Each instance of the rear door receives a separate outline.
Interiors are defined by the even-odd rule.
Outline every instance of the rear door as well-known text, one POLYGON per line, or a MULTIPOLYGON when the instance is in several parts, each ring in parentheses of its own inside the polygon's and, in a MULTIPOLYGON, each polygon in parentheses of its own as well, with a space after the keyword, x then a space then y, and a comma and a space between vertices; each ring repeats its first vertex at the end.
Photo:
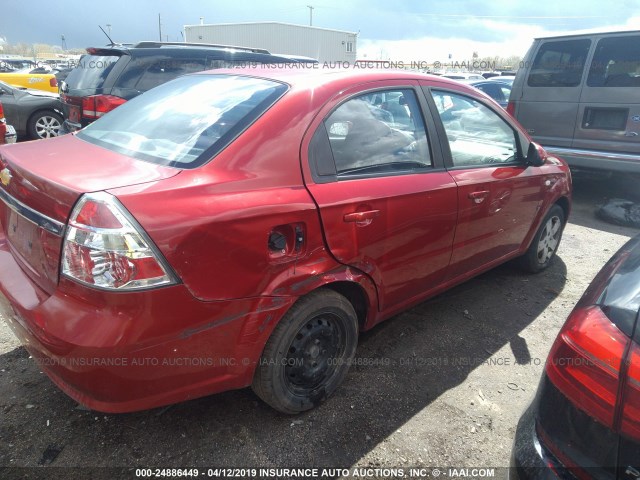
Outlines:
POLYGON ((595 50, 588 72, 586 84, 581 93, 578 111, 577 124, 573 147, 582 149, 626 153, 640 154, 640 34, 610 34, 595 39, 595 50))
POLYGON ((533 57, 533 61, 522 83, 518 82, 517 88, 513 93, 522 93, 520 98, 513 96, 518 105, 516 115, 518 120, 535 140, 545 146, 571 147, 575 130, 585 65, 591 45, 591 39, 541 40, 533 57))
POLYGON ((518 133, 503 115, 472 96, 448 90, 432 89, 430 93, 433 99, 432 107, 440 117, 446 143, 444 150, 445 161, 458 187, 459 216, 448 277, 452 279, 461 276, 472 274, 519 250, 535 219, 547 189, 541 168, 527 166, 520 151, 518 133))
POLYGON ((376 282, 381 310, 393 309, 436 288, 444 278, 449 263, 457 213, 457 188, 451 177, 444 168, 432 118, 424 115, 425 99, 415 82, 401 81, 371 83, 348 89, 325 105, 311 127, 303 148, 302 161, 308 162, 309 170, 305 170, 305 184, 319 207, 327 246, 338 261, 367 273, 376 282), (382 106, 392 101, 395 108, 387 110, 382 106))

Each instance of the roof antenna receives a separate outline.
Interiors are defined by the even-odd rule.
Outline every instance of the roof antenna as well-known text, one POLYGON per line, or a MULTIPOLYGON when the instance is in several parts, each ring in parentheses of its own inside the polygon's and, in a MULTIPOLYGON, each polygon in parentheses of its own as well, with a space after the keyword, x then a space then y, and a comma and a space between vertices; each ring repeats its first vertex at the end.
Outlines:
POLYGON ((98 25, 99 27, 108 39, 110 42, 109 46, 113 46, 117 45, 115 43, 103 28, 99 25, 98 25))

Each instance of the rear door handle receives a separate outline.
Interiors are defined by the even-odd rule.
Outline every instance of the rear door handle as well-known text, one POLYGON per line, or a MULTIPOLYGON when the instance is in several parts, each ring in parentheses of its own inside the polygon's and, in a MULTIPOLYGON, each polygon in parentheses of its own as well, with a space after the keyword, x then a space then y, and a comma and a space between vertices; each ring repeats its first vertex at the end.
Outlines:
POLYGON ((474 201, 474 203, 479 204, 483 202, 488 196, 490 192, 491 191, 480 191, 472 192, 468 194, 468 198, 474 201))
POLYGON ((343 218, 344 222, 355 222, 359 226, 365 226, 370 224, 374 218, 380 215, 380 210, 371 210, 369 211, 357 212, 345 214, 343 218))

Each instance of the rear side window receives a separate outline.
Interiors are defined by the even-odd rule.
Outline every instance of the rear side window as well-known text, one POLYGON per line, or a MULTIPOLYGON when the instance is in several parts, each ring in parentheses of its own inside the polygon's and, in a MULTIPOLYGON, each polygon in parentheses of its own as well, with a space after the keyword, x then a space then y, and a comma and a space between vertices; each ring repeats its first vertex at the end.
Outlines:
POLYGON ((102 87, 106 79, 116 63, 122 57, 115 55, 106 55, 102 56, 96 55, 83 55, 74 69, 70 72, 65 81, 72 89, 98 89, 102 87))
POLYGON ((153 163, 184 168, 194 168, 201 165, 218 153, 248 127, 286 92, 288 86, 272 81, 258 78, 230 75, 189 75, 170 81, 139 96, 110 112, 78 133, 78 138, 116 152, 153 163))
POLYGON ((584 38, 583 40, 552 41, 543 43, 536 55, 528 77, 528 85, 534 87, 574 87, 580 84, 587 55, 592 41, 584 38))
POLYGON ((627 36, 623 37, 615 37, 598 40, 593 60, 590 67, 587 83, 589 87, 635 87, 640 86, 640 36, 627 36))
POLYGON ((379 91, 358 96, 348 100, 337 108, 323 123, 329 138, 330 147, 338 176, 360 175, 364 174, 385 175, 425 170, 432 165, 425 126, 415 92, 409 89, 379 91))

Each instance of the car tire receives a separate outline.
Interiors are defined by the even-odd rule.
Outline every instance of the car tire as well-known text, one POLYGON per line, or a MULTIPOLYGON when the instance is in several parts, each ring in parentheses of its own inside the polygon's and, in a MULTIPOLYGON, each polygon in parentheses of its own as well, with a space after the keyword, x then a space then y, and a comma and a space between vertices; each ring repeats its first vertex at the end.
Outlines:
POLYGON ((30 117, 27 127, 27 131, 29 138, 34 140, 54 137, 58 135, 63 122, 62 116, 53 111, 48 110, 46 111, 38 111, 30 117))
POLYGON ((296 414, 313 408, 331 396, 344 379, 356 351, 358 335, 358 320, 352 304, 343 296, 329 289, 320 289, 298 300, 277 325, 266 344, 252 383, 252 389, 266 403, 275 409, 286 414, 296 414))
POLYGON ((554 205, 548 211, 536 233, 526 253, 519 259, 521 267, 531 273, 537 273, 547 268, 551 263, 555 255, 560 242, 565 224, 565 215, 563 209, 558 205, 554 205))

